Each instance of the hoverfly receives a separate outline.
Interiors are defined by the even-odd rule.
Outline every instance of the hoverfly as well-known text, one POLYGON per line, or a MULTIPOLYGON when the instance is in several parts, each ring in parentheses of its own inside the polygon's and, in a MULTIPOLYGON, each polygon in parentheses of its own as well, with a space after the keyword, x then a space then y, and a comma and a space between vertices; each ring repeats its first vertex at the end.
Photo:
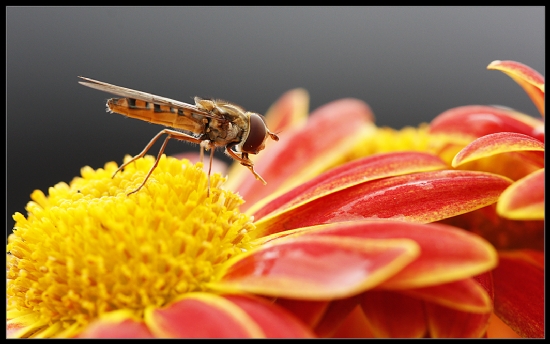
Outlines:
POLYGON ((204 148, 210 151, 210 161, 208 173, 208 196, 210 189, 210 177, 213 159, 213 154, 216 147, 225 147, 225 152, 232 158, 250 170, 256 179, 266 184, 265 180, 255 172, 253 162, 249 159, 248 154, 256 154, 265 148, 265 143, 268 137, 276 141, 280 140, 278 136, 269 130, 262 116, 256 113, 246 111, 239 106, 220 100, 211 100, 194 97, 195 105, 189 104, 163 97, 131 89, 113 85, 84 77, 78 77, 86 81, 78 82, 83 85, 123 97, 109 99, 106 104, 108 112, 121 114, 125 116, 163 125, 174 129, 164 129, 151 139, 143 151, 119 167, 114 173, 113 177, 128 165, 138 159, 143 157, 152 146, 163 134, 167 135, 160 149, 155 162, 149 171, 141 185, 127 195, 140 191, 156 167, 169 139, 175 139, 199 144, 202 162, 204 148))

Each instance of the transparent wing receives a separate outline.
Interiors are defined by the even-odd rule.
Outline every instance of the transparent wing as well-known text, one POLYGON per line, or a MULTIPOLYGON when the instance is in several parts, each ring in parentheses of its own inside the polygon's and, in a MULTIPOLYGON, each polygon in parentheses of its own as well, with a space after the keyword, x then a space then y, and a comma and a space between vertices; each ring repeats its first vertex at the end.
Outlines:
POLYGON ((163 97, 127 88, 114 85, 88 78, 79 76, 78 77, 86 81, 79 81, 79 83, 85 86, 109 93, 126 98, 136 99, 156 104, 169 106, 177 109, 178 108, 192 111, 207 117, 224 120, 223 116, 207 112, 194 105, 163 97))

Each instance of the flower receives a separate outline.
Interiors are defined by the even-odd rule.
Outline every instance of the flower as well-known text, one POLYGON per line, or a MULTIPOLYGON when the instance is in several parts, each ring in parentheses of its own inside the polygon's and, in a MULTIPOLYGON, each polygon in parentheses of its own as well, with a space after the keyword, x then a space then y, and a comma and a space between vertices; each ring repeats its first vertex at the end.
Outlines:
MULTIPOLYGON (((483 336, 493 309, 489 272, 498 264, 494 247, 479 236, 445 224, 428 223, 467 214, 494 204, 513 181, 499 174, 468 170, 453 170, 434 153, 404 151, 371 155, 346 163, 356 153, 355 144, 365 137, 376 140, 391 132, 372 125, 372 115, 365 103, 349 99, 337 101, 316 110, 305 123, 306 95, 301 89, 285 94, 268 115, 269 127, 282 132, 279 144, 269 146, 256 159, 257 170, 269 183, 267 188, 250 182, 249 176, 232 167, 226 185, 218 174, 211 177, 211 197, 206 197, 206 177, 201 166, 164 156, 144 188, 132 196, 125 195, 139 184, 155 159, 148 157, 137 161, 111 180, 117 164, 109 163, 102 169, 83 168, 81 178, 50 188, 48 196, 36 190, 27 208, 28 216, 15 214, 16 225, 8 243, 8 332, 15 337, 292 337, 329 336, 344 330, 351 320, 367 321, 367 328, 377 336, 436 337, 483 336), (242 199, 228 189, 238 190, 247 203, 241 205, 242 199)), ((403 142, 418 133, 430 138, 425 127, 401 135, 403 142)))
MULTIPOLYGON (((313 336, 312 332, 290 312, 258 295, 310 301, 344 299, 375 287, 429 289, 458 284, 473 293, 468 307, 487 312, 490 304, 484 291, 474 286, 469 277, 495 267, 497 257, 491 245, 475 236, 444 225, 425 225, 394 221, 356 221, 301 228, 268 236, 271 227, 253 224, 250 217, 235 210, 241 201, 237 195, 220 188, 222 178, 218 175, 212 176, 211 197, 206 197, 206 176, 200 166, 164 156, 144 191, 130 197, 125 194, 136 187, 155 160, 151 156, 132 164, 119 176, 110 179, 117 166, 113 163, 106 164, 104 169, 83 168, 81 178, 75 178, 70 185, 61 183, 50 189, 48 197, 36 190, 27 208, 28 218, 19 213, 15 215, 16 225, 8 245, 8 328, 15 336, 47 337, 54 336, 141 336, 184 337, 313 336)), ((486 197, 484 203, 491 202, 510 183, 507 179, 483 173, 461 173, 459 182, 489 186, 475 195, 486 197)), ((456 177, 436 172, 425 172, 435 189, 440 188, 438 180, 456 177)), ((438 302, 449 303, 453 299, 448 297, 438 302)))

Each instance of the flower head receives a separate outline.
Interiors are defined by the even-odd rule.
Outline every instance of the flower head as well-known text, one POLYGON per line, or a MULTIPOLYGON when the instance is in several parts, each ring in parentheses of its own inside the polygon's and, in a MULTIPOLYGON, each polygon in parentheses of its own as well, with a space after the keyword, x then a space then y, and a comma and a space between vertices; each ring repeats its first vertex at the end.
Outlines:
POLYGON ((286 93, 267 115, 268 125, 282 137, 278 145, 269 145, 256 158, 256 169, 270 183, 265 188, 234 166, 225 185, 220 175, 212 175, 211 196, 206 196, 206 177, 200 166, 164 156, 145 187, 137 193, 127 196, 142 180, 154 160, 150 156, 130 164, 122 174, 110 179, 117 166, 111 162, 97 171, 84 167, 81 178, 50 188, 48 197, 37 190, 27 208, 28 216, 15 214, 16 226, 8 244, 8 329, 13 336, 36 337, 297 337, 345 335, 350 323, 363 324, 358 334, 385 337, 483 337, 493 308, 490 272, 497 264, 497 254, 492 245, 477 235, 449 225, 430 223, 472 214, 495 204, 514 180, 504 174, 469 169, 453 170, 432 144, 433 135, 426 126, 398 131, 373 126, 371 110, 362 102, 350 99, 337 101, 320 108, 307 119, 307 94, 301 89, 286 93))

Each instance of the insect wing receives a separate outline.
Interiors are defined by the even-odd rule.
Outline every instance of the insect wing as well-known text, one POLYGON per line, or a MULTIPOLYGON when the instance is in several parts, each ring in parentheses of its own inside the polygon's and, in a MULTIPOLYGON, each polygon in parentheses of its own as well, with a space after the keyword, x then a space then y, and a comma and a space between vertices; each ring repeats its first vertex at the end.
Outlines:
POLYGON ((78 77, 86 81, 79 81, 79 83, 85 86, 109 93, 126 98, 136 99, 155 104, 168 106, 179 109, 196 112, 207 117, 223 120, 225 119, 220 115, 207 112, 193 105, 168 98, 163 97, 144 92, 110 84, 92 79, 80 76, 78 77))

